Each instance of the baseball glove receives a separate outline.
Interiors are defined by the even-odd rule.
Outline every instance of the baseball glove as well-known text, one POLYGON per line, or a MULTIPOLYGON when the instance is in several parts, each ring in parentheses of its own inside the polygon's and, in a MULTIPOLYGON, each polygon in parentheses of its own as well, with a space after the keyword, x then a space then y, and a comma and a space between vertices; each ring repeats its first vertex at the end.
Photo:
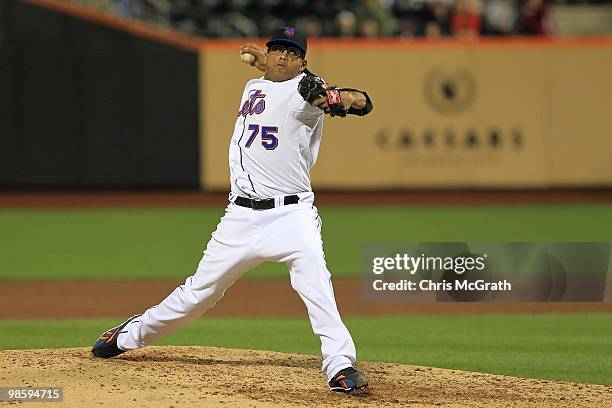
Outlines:
POLYGON ((342 104, 342 100, 340 90, 330 86, 319 77, 311 75, 305 75, 300 81, 298 85, 298 91, 304 100, 312 104, 314 101, 322 97, 326 97, 328 106, 324 111, 332 116, 346 117, 347 112, 342 104))

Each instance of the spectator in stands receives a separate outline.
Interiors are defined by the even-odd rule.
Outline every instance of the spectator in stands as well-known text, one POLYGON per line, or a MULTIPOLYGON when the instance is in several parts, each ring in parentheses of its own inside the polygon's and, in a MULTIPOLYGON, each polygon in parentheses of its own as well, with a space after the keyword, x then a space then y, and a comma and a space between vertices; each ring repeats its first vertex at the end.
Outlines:
POLYGON ((400 21, 397 29, 395 35, 402 38, 412 38, 416 36, 418 31, 418 25, 415 17, 403 17, 400 21))
POLYGON ((197 0, 175 0, 170 4, 169 11, 169 18, 171 26, 178 30, 188 35, 199 36, 214 37, 215 35, 207 29, 207 17, 212 11, 212 7, 206 7, 197 0))
POLYGON ((420 34, 429 37, 437 37, 450 35, 450 5, 448 1, 442 0, 434 0, 426 3, 419 14, 422 26, 420 34))
POLYGON ((375 38, 379 37, 381 33, 380 28, 378 21, 375 18, 369 17, 360 21, 359 26, 359 33, 361 37, 366 38, 375 38))
POLYGON ((307 38, 312 38, 321 37, 323 34, 323 23, 321 19, 314 15, 312 15, 307 17, 298 19, 295 25, 298 29, 306 34, 307 38))
POLYGON ((363 0, 356 2, 354 9, 360 26, 366 21, 365 25, 370 27, 370 31, 374 29, 374 23, 369 20, 375 20, 379 35, 392 35, 395 30, 396 23, 395 19, 390 10, 391 2, 385 2, 382 0, 363 0))
POLYGON ((466 38, 472 38, 476 37, 480 34, 481 26, 481 20, 479 2, 478 0, 456 0, 455 3, 451 18, 451 31, 454 36, 466 38))
MULTIPOLYGON (((267 37, 277 26, 290 25, 300 27, 309 37, 334 36, 349 38, 360 36, 370 38, 384 36, 415 37, 419 36, 434 37, 450 36, 473 37, 480 35, 509 35, 518 34, 549 35, 555 32, 548 0, 336 0, 332 2, 325 0, 96 0, 102 2, 112 5, 114 12, 124 17, 141 19, 161 25, 169 25, 190 35, 215 38, 232 37, 267 37)), ((90 0, 70 0, 86 2, 90 0)))
POLYGON ((230 38, 241 37, 254 38, 259 36, 259 31, 257 25, 249 18, 237 11, 228 12, 217 18, 208 19, 208 26, 211 31, 215 33, 216 36, 224 38, 230 38))
POLYGON ((484 23, 484 29, 483 33, 486 35, 512 35, 517 33, 518 19, 518 7, 515 0, 489 0, 485 2, 483 11, 484 23))
POLYGON ((526 1, 521 10, 521 32, 525 34, 536 35, 552 35, 555 31, 554 23, 552 17, 550 5, 543 0, 526 0, 526 1))
POLYGON ((430 21, 425 25, 425 29, 424 33, 427 38, 435 39, 436 38, 440 38, 445 35, 441 26, 438 22, 434 21, 430 21))
POLYGON ((117 14, 123 17, 139 19, 154 23, 163 24, 167 24, 169 12, 170 4, 168 0, 115 0, 114 8, 115 8, 117 14))
POLYGON ((357 33, 357 20, 353 12, 346 10, 342 10, 336 17, 336 26, 337 30, 336 32, 338 36, 346 38, 355 37, 357 33))

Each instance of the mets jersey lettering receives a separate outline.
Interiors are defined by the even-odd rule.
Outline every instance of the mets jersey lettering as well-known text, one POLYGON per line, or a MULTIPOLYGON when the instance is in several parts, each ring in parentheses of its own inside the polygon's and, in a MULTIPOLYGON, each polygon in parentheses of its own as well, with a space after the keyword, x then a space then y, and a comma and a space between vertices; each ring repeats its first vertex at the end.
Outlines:
POLYGON ((248 99, 244 103, 238 115, 246 117, 246 115, 258 114, 262 113, 265 109, 265 100, 263 99, 267 95, 263 94, 261 90, 254 90, 250 95, 248 99))
POLYGON ((304 74, 280 83, 262 79, 255 79, 248 82, 244 90, 229 150, 229 159, 232 193, 243 196, 255 198, 269 198, 278 196, 311 191, 310 176, 310 168, 315 164, 318 153, 323 123, 323 111, 306 103, 297 91, 297 85, 304 74))

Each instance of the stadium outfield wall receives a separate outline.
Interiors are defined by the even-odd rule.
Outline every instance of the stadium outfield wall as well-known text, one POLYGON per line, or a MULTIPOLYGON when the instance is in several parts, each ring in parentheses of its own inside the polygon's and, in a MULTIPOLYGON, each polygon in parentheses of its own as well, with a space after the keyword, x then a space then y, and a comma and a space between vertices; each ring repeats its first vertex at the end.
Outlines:
MULTIPOLYGON (((332 83, 367 90, 374 102, 374 112, 363 118, 326 118, 321 154, 312 175, 315 187, 333 190, 436 188, 531 188, 612 186, 612 118, 608 97, 612 92, 612 39, 483 40, 478 42, 381 40, 377 41, 311 41, 308 59, 310 69, 332 83)), ((235 116, 227 112, 237 112, 244 82, 257 74, 254 69, 240 63, 237 54, 239 42, 227 47, 213 46, 202 49, 200 62, 202 117, 216 120, 202 122, 201 181, 205 189, 227 189, 228 172, 226 162, 227 136, 232 132, 235 116)))
POLYGON ((93 22, 83 7, 75 9, 80 13, 68 13, 73 9, 62 2, 2 0, 0 6, 0 102, 2 117, 0 121, 0 186, 8 187, 59 188, 110 188, 140 186, 175 187, 198 187, 198 130, 197 53, 150 37, 130 32, 111 24, 116 18, 93 22))
MULTIPOLYGON (((332 83, 367 90, 374 102, 374 112, 364 118, 326 118, 323 145, 313 175, 314 187, 327 190, 373 190, 406 189, 612 187, 612 119, 608 97, 612 92, 612 37, 542 39, 485 39, 469 42, 386 39, 371 41, 349 40, 311 40, 308 61, 310 69, 332 83)), ((0 105, 6 117, 0 123, 0 186, 111 188, 116 187, 200 187, 206 191, 226 191, 228 187, 227 151, 245 81, 261 74, 238 59, 239 45, 248 40, 198 40, 58 0, 8 0, 0 3, 0 52, 5 63, 0 66, 0 105)))

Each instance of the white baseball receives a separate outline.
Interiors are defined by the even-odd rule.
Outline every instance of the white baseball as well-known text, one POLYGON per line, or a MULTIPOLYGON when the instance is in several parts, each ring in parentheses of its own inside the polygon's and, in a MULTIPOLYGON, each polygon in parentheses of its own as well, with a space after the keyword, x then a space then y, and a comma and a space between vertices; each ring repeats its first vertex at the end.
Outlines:
POLYGON ((246 52, 240 55, 243 62, 248 64, 252 66, 256 59, 254 55, 250 53, 246 52))

